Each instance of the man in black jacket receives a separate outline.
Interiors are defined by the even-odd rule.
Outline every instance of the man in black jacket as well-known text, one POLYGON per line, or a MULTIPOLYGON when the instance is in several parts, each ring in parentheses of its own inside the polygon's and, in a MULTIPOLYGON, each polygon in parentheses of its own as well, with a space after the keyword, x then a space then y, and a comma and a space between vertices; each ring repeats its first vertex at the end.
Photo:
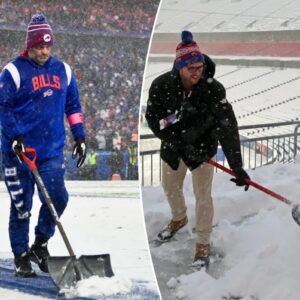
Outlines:
POLYGON ((188 167, 192 173, 193 188, 196 200, 196 231, 197 235, 194 265, 198 267, 207 267, 209 263, 209 242, 212 229, 213 207, 211 192, 213 173, 213 166, 205 162, 209 159, 214 159, 219 141, 230 166, 236 174, 236 178, 232 179, 238 186, 245 186, 246 191, 249 186, 243 181, 249 177, 242 167, 242 161, 240 147, 240 142, 237 123, 232 107, 226 99, 226 93, 223 85, 213 78, 215 70, 215 65, 209 57, 201 53, 197 43, 193 41, 193 35, 188 31, 182 31, 182 42, 176 47, 176 58, 173 70, 160 76, 153 81, 149 91, 149 98, 147 104, 146 118, 149 126, 153 132, 161 141, 161 157, 163 161, 162 172, 162 184, 172 212, 172 218, 169 224, 158 234, 158 238, 163 241, 167 241, 181 228, 187 223, 186 207, 183 192, 183 183, 188 167))

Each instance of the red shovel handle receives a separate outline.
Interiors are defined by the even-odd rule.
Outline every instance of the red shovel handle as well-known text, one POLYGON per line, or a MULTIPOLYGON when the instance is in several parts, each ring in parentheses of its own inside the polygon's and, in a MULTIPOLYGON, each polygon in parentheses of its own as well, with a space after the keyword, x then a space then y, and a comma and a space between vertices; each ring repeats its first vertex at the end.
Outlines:
POLYGON ((37 154, 35 148, 26 147, 25 150, 25 152, 20 151, 19 153, 23 161, 29 166, 30 170, 34 171, 34 170, 38 169, 37 168, 35 161, 36 163, 37 154), (30 154, 32 157, 31 159, 29 156, 30 154))
MULTIPOLYGON (((275 198, 287 204, 291 205, 292 203, 291 201, 284 197, 254 182, 249 179, 245 179, 245 182, 250 185, 275 198)), ((230 169, 214 161, 209 159, 207 162, 216 167, 233 176, 236 177, 235 173, 230 169)))

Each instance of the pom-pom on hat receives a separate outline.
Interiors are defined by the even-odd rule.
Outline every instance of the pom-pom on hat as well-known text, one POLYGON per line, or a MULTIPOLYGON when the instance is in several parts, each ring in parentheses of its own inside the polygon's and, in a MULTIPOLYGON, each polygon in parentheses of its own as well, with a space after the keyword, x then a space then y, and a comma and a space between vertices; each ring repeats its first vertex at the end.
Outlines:
POLYGON ((45 16, 41 13, 32 16, 31 22, 29 24, 27 28, 26 45, 26 49, 27 49, 41 45, 46 45, 53 46, 54 40, 54 38, 51 26, 49 25, 45 16))
POLYGON ((182 42, 177 45, 176 49, 176 53, 175 68, 178 70, 190 64, 197 62, 203 62, 204 64, 204 57, 201 52, 197 43, 193 40, 193 36, 191 32, 187 31, 182 31, 181 36, 182 42))

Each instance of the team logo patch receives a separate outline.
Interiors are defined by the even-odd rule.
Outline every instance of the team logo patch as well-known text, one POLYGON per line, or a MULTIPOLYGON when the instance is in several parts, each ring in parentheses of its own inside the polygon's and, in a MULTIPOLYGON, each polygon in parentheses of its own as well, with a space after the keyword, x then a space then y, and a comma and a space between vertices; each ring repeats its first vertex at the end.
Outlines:
POLYGON ((51 89, 49 89, 43 93, 43 97, 45 97, 53 95, 53 90, 51 89))
POLYGON ((49 34, 45 34, 43 37, 44 41, 46 42, 50 42, 51 40, 51 35, 49 34))

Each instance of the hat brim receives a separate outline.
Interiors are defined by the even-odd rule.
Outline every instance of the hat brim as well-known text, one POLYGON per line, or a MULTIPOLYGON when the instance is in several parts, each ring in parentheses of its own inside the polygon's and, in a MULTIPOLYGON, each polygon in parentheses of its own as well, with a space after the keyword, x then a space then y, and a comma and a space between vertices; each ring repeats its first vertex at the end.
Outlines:
POLYGON ((186 66, 194 63, 199 62, 205 63, 205 60, 203 55, 201 53, 200 55, 190 56, 187 57, 179 61, 176 61, 175 63, 175 67, 178 71, 179 70, 184 67, 186 67, 186 66))

